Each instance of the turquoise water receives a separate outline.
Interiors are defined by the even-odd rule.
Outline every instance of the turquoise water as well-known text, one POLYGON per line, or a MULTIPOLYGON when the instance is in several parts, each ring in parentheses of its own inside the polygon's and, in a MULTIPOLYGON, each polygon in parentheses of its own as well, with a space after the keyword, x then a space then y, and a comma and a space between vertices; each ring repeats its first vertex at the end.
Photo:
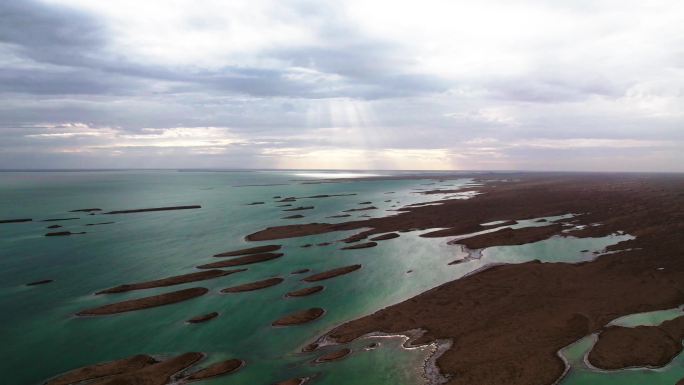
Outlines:
MULTIPOLYGON (((426 180, 345 181, 338 183, 308 184, 331 174, 289 171, 233 172, 113 171, 109 172, 56 172, 0 173, 0 219, 33 218, 34 222, 0 225, 0 338, 5 353, 0 367, 8 384, 35 384, 69 369, 140 353, 164 355, 192 351, 207 352, 205 364, 232 357, 244 359, 247 367, 232 375, 202 382, 206 384, 266 384, 294 377, 313 376, 316 384, 360 383, 369 385, 425 383, 423 364, 435 346, 403 349, 402 338, 383 338, 379 348, 368 351, 362 348, 377 338, 363 339, 352 343, 353 354, 340 361, 321 364, 310 363, 322 353, 298 353, 302 347, 336 325, 406 299, 492 263, 517 263, 532 260, 573 262, 591 259, 604 247, 629 238, 628 234, 599 238, 555 237, 533 244, 485 249, 476 255, 448 242, 453 239, 420 238, 420 232, 401 233, 399 238, 381 242, 376 248, 342 251, 339 244, 301 249, 301 244, 333 242, 352 234, 342 232, 280 241, 285 257, 248 266, 248 271, 216 279, 163 288, 96 296, 96 291, 113 286, 193 272, 196 265, 216 261, 212 254, 265 243, 246 243, 243 236, 269 226, 298 223, 347 221, 364 215, 377 216, 393 215, 393 210, 404 205, 434 201, 442 197, 416 194, 419 189, 467 187, 472 181, 465 179, 441 182, 426 180), (76 317, 72 314, 85 308, 197 286, 211 289, 208 295, 172 305, 104 317, 76 317), (364 265, 360 271, 321 282, 326 290, 309 297, 283 299, 285 292, 309 286, 288 273, 305 267, 317 272, 357 263, 364 265), (327 313, 316 322, 287 328, 272 328, 271 322, 285 314, 310 307, 323 307, 327 313), (202 209, 116 215, 89 215, 68 210, 96 207, 107 210, 200 204, 202 209), (272 197, 303 196, 347 193, 358 195, 315 199, 300 199, 292 205, 315 206, 314 210, 300 211, 302 219, 280 219, 294 213, 282 212, 272 197), (219 289, 273 276, 286 278, 282 284, 252 292, 220 295, 219 289), (325 218, 370 200, 379 210, 355 212, 348 218, 325 218), (88 233, 66 237, 44 237, 48 225, 58 223, 67 231, 88 233), (213 311, 221 316, 205 324, 189 325, 184 320, 213 311), (28 288, 25 283, 50 278, 54 283, 28 288), (38 222, 46 218, 80 217, 72 221, 38 222), (450 261, 467 258, 465 263, 449 266, 450 261), (85 224, 111 221, 115 224, 89 226, 85 224), (267 202, 262 205, 247 205, 256 201, 267 202)), ((535 225, 533 219, 514 226, 535 225)), ((548 219, 562 221, 571 216, 548 219)))

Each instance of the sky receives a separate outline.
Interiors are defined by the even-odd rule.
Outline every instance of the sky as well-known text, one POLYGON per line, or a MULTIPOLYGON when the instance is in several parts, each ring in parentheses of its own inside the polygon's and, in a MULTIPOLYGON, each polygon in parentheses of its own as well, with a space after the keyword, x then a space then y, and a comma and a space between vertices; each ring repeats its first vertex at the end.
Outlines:
POLYGON ((512 0, 444 1, 306 0, 116 0, 20 0, 0 2, 0 169, 65 168, 245 168, 501 170, 684 171, 684 3, 680 0, 580 0, 568 1, 512 0))

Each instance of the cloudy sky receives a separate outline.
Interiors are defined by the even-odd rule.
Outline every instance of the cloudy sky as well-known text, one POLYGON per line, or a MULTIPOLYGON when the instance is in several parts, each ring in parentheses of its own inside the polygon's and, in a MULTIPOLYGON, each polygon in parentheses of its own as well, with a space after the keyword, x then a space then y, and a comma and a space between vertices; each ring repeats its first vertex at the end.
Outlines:
POLYGON ((20 0, 0 2, 0 168, 118 168, 141 167, 424 169, 494 169, 684 171, 684 3, 680 0, 577 0, 573 1, 511 0, 443 1, 195 0, 20 0))

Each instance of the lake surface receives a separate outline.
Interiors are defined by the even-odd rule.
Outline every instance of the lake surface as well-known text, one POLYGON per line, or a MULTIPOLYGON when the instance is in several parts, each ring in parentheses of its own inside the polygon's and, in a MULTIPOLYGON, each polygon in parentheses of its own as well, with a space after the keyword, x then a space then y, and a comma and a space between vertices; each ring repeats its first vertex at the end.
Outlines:
MULTIPOLYGON (((248 271, 209 280, 168 287, 105 295, 93 295, 97 291, 119 285, 195 272, 197 265, 218 261, 212 254, 274 242, 245 242, 244 236, 269 226, 316 222, 337 222, 397 214, 392 210, 410 204, 440 200, 445 195, 421 195, 420 190, 476 186, 471 179, 445 180, 358 180, 319 184, 320 178, 357 177, 359 173, 284 171, 221 172, 133 171, 83 172, 0 172, 0 219, 32 218, 33 222, 0 224, 0 336, 4 349, 0 366, 7 384, 36 384, 70 369, 141 353, 169 355, 192 351, 206 352, 204 365, 229 358, 241 358, 248 364, 239 372, 198 384, 269 384, 295 377, 314 377, 313 384, 348 384, 386 385, 426 383, 423 365, 436 347, 403 348, 404 337, 360 339, 349 344, 354 353, 343 360, 315 365, 311 362, 334 347, 313 353, 301 353, 301 348, 335 326, 406 299, 492 263, 518 263, 536 259, 547 262, 591 260, 607 246, 631 237, 624 233, 602 238, 555 237, 529 245, 496 247, 474 252, 447 243, 455 238, 420 238, 420 232, 408 232, 369 249, 343 250, 337 241, 353 233, 342 232, 275 241, 283 246, 284 257, 246 266, 248 271), (95 317, 75 317, 77 311, 105 304, 198 286, 211 289, 205 296, 176 304, 115 315, 95 317), (284 299, 284 293, 310 286, 291 272, 306 268, 318 272, 353 264, 364 265, 356 272, 320 282, 326 289, 308 297, 284 299), (274 329, 270 323, 284 315, 312 307, 325 308, 325 315, 312 323, 274 329), (99 208, 103 211, 198 204, 202 209, 113 215, 70 213, 74 209, 99 208), (258 291, 229 294, 218 293, 223 288, 275 276, 285 278, 284 283, 258 291), (303 197, 324 194, 357 194, 325 198, 298 199, 292 206, 315 206, 310 210, 284 213, 274 197, 303 197), (204 324, 187 324, 186 319, 216 311, 221 316, 204 324), (354 212, 347 218, 327 218, 347 210, 371 205, 378 209, 354 212), (65 237, 44 237, 50 231, 87 232, 65 237), (28 287, 25 283, 53 278, 53 283, 28 287), (300 219, 281 219, 294 213, 306 216, 300 219), (328 246, 301 247, 301 245, 331 242, 328 246), (45 222, 41 220, 72 217, 79 219, 45 222), (364 349, 373 342, 380 342, 377 349, 364 349), (463 264, 447 265, 457 259, 467 259, 463 264), (45 229, 55 223, 64 227, 56 230, 45 229), (113 224, 85 226, 105 221, 113 224)), ((601 384, 625 384, 624 376, 642 375, 623 370, 618 376, 601 374, 601 384)), ((577 368, 563 384, 586 384, 576 379, 592 371, 571 360, 577 368)), ((515 227, 540 225, 534 220, 520 221, 515 227)), ((545 219, 562 222, 574 214, 545 219)), ((473 194, 448 194, 465 200, 473 194)))

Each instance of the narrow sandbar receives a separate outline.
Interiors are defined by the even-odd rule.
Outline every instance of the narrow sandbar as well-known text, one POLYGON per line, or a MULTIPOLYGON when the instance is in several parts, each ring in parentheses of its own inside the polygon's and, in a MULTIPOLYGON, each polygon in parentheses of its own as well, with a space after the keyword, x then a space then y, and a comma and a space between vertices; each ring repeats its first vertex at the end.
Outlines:
POLYGON ((80 311, 75 315, 84 316, 90 316, 107 315, 120 313, 167 305, 191 299, 205 294, 210 290, 200 287, 196 287, 148 297, 129 300, 80 311))
POLYGON ((370 248, 374 247, 378 245, 377 242, 368 242, 366 243, 362 243, 345 247, 341 248, 341 250, 352 250, 359 249, 370 248))
POLYGON ((215 257, 227 257, 245 255, 250 254, 272 252, 281 249, 281 245, 263 245, 265 246, 260 246, 248 248, 226 252, 220 253, 213 256, 215 257))
POLYGON ((300 311, 285 316, 280 318, 272 323, 273 326, 288 326, 301 324, 313 321, 313 320, 317 319, 323 315, 325 311, 321 308, 312 308, 300 311))
POLYGON ((209 269, 220 268, 243 265, 257 263, 266 261, 278 258, 284 255, 281 253, 259 253, 261 254, 256 254, 233 258, 232 259, 215 262, 198 266, 198 268, 203 269, 209 269))
POLYGON ((351 349, 347 348, 343 348, 326 354, 317 358, 314 362, 317 363, 323 363, 342 359, 351 353, 351 349))
POLYGON ((301 289, 289 292, 286 295, 286 297, 299 297, 311 295, 319 292, 323 290, 325 286, 320 285, 301 289))
POLYGON ((166 211, 181 210, 194 209, 198 209, 202 207, 199 205, 189 205, 187 206, 173 206, 167 207, 149 208, 139 209, 119 210, 107 212, 104 214, 119 214, 138 213, 147 212, 166 211))
POLYGON ((201 281, 215 278, 239 272, 245 271, 247 269, 223 270, 214 269, 216 270, 211 270, 186 274, 161 279, 129 284, 124 284, 95 293, 98 294, 106 294, 126 292, 128 291, 145 289, 170 286, 192 282, 201 281))
POLYGON ((222 289, 221 292, 224 293, 236 293, 241 292, 252 291, 261 289, 269 287, 282 283, 285 279, 278 277, 274 277, 276 278, 271 278, 231 287, 222 289))
POLYGON ((383 234, 369 239, 372 241, 379 241, 388 240, 396 238, 398 238, 400 235, 396 233, 386 233, 388 234, 383 234))
POLYGON ((188 376, 185 380, 191 381, 195 381, 202 380, 219 376, 229 374, 235 372, 241 368, 245 365, 245 361, 238 359, 229 359, 229 360, 218 362, 211 365, 205 368, 195 372, 188 376))
POLYGON ((328 279, 336 277, 342 275, 348 274, 361 268, 363 266, 360 264, 354 264, 356 265, 351 265, 334 269, 319 273, 311 275, 303 279, 303 281, 310 282, 314 282, 328 279))

